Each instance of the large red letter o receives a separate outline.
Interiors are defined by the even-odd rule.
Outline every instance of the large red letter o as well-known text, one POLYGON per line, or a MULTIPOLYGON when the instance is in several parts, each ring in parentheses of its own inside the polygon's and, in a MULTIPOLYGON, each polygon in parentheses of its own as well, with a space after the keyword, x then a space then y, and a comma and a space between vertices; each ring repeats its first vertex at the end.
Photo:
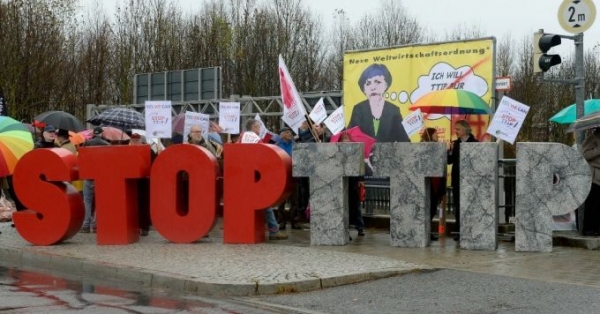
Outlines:
POLYGON ((154 162, 151 173, 151 214, 153 225, 160 234, 169 240, 176 243, 189 243, 199 240, 211 230, 216 221, 216 212, 218 201, 216 179, 220 173, 218 163, 215 157, 205 149, 195 145, 181 144, 172 146, 160 154, 154 162), (183 204, 184 194, 189 195, 187 204, 183 204), (187 172, 187 178, 182 178, 180 173, 187 172), (181 183, 187 181, 187 185, 181 183))

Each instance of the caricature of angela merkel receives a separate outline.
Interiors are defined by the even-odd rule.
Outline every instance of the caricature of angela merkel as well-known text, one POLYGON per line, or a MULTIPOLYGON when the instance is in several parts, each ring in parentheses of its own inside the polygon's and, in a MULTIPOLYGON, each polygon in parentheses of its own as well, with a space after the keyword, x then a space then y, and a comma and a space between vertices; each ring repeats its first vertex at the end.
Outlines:
POLYGON ((402 117, 399 108, 390 102, 385 101, 384 94, 391 84, 392 78, 390 73, 385 65, 381 64, 372 64, 364 70, 359 79, 358 84, 362 91, 368 98, 354 106, 348 128, 359 126, 364 133, 374 138, 379 142, 409 142, 410 140, 401 123, 402 117))

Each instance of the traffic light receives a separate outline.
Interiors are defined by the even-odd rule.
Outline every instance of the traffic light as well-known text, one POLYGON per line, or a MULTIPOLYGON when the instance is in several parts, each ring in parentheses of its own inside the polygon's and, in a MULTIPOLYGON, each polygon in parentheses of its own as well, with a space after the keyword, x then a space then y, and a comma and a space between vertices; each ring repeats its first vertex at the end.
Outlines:
POLYGON ((549 34, 545 34, 541 32, 534 33, 533 45, 534 47, 534 57, 533 61, 534 73, 539 73, 548 71, 552 66, 556 65, 561 63, 561 58, 559 55, 555 55, 545 54, 553 47, 561 44, 561 38, 559 35, 549 34))

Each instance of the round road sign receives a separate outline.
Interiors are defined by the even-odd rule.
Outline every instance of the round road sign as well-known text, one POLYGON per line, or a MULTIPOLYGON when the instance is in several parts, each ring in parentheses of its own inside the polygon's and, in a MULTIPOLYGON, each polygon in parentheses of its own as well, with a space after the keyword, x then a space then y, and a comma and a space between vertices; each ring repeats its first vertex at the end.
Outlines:
POLYGON ((561 26, 567 32, 575 34, 584 32, 589 29, 594 22, 596 15, 596 9, 592 0, 564 0, 559 9, 558 14, 558 19, 561 26))

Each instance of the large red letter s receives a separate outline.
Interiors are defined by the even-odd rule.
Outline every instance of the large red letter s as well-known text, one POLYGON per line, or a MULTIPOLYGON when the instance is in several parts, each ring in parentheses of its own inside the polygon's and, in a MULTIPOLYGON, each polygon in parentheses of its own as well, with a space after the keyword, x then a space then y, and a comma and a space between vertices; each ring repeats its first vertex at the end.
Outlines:
POLYGON ((63 181, 72 181, 78 179, 77 169, 78 165, 77 157, 67 150, 56 148, 54 149, 40 149, 29 152, 20 159, 14 171, 13 182, 15 190, 20 200, 28 209, 28 210, 13 213, 13 219, 17 230, 24 239, 35 245, 50 245, 59 243, 74 236, 82 226, 84 217, 84 209, 82 197, 74 187, 63 181))
POLYGON ((287 198, 291 192, 291 173, 292 167, 291 158, 285 151, 278 147, 266 144, 226 144, 225 148, 224 183, 224 243, 257 243, 265 241, 265 214, 263 210, 281 202, 287 198))

